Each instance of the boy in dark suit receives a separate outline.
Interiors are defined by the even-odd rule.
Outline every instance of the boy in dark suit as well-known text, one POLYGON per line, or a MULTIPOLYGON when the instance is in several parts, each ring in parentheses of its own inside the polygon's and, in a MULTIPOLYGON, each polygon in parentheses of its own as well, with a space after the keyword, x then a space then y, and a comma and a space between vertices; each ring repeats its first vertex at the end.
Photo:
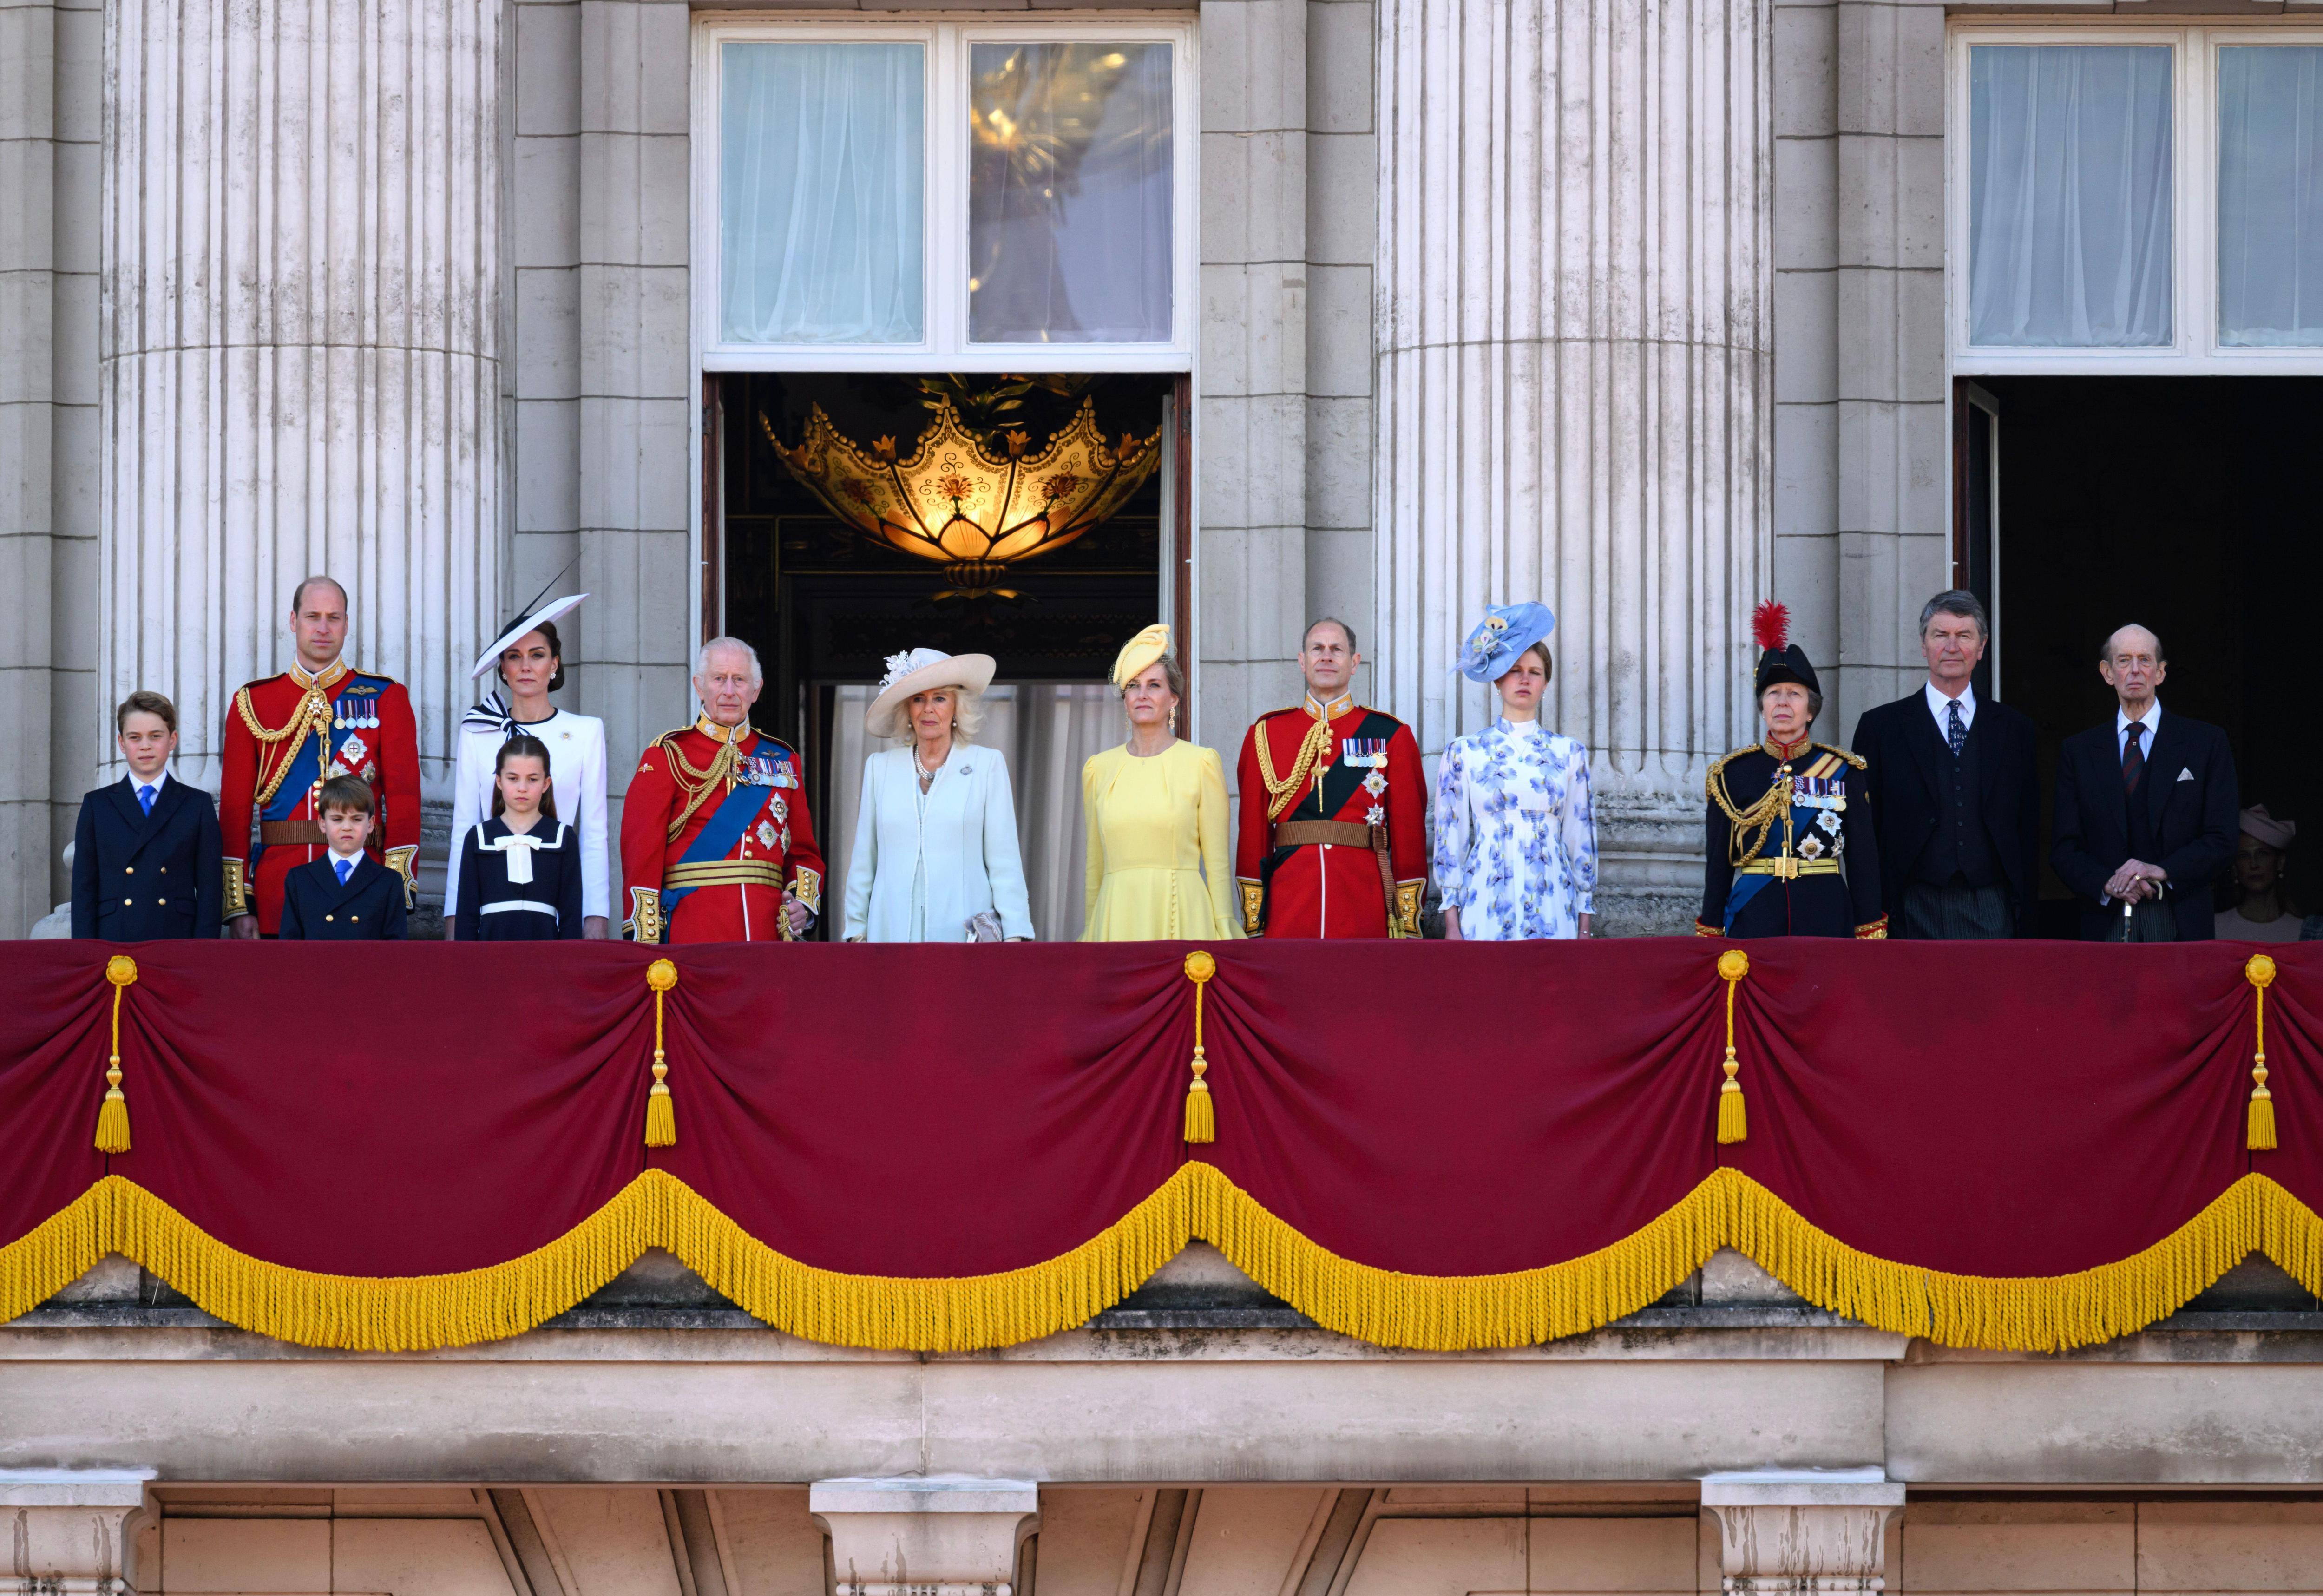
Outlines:
POLYGON ((2237 778, 2227 738, 2219 728, 2162 711, 2157 692, 2166 674, 2166 658, 2158 637, 2146 628, 2131 624, 2116 630, 2105 646, 2099 671, 2119 701, 2114 720, 2068 738, 2060 751, 2052 857, 2057 873, 2082 901, 2082 936, 2088 940, 2191 941, 2214 940, 2212 888, 2232 857, 2240 833, 2237 778))
POLYGON ((133 693, 116 710, 116 741, 129 770, 123 780, 86 793, 79 812, 74 848, 71 910, 73 936, 120 941, 218 936, 223 900, 222 839, 211 794, 171 778, 167 768, 178 742, 177 716, 172 702, 156 692, 133 693))
POLYGON ((359 778, 340 775, 323 783, 315 805, 327 849, 321 858, 292 868, 286 876, 280 937, 284 940, 401 940, 407 935, 403 876, 386 868, 366 850, 375 814, 372 788, 359 778))

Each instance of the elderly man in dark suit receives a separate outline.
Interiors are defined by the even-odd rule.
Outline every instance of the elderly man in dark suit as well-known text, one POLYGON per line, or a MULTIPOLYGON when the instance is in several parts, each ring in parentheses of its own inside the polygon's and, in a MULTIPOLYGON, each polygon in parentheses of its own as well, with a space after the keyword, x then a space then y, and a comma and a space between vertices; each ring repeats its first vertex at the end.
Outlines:
POLYGON ((1986 611, 1973 593, 1951 590, 1924 605, 1919 626, 1928 679, 1910 696, 1865 711, 1857 726, 1853 748, 1868 761, 1866 775, 1879 830, 1883 897, 1893 935, 1926 940, 1997 939, 2029 933, 2038 888, 2039 802, 2035 728, 2028 716, 1995 701, 1979 702, 1971 679, 1990 638, 1986 611))
POLYGON ((2099 671, 2119 701, 2113 722, 2076 734, 2062 744, 2058 772, 2052 860, 2060 876, 2082 900, 2082 936, 2091 940, 2208 940, 2214 936, 2212 894, 2215 879, 2233 856, 2238 832, 2238 784, 2227 738, 2219 728, 2162 711, 2157 692, 2166 674, 2166 657, 2159 637, 2142 625, 2120 628, 2106 643, 2099 671))
POLYGON ((173 779, 167 767, 178 744, 177 713, 168 697, 142 690, 131 694, 116 710, 116 741, 128 769, 123 780, 87 793, 78 814, 74 848, 71 912, 73 936, 119 941, 217 936, 223 903, 222 837, 214 802, 207 792, 173 779))

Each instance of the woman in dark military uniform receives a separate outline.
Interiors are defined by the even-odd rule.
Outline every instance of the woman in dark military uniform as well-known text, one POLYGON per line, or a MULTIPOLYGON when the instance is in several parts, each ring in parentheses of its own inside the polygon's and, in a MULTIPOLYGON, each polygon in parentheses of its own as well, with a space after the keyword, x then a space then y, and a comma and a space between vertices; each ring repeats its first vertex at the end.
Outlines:
POLYGON ((1753 613, 1753 631, 1761 649, 1755 685, 1767 735, 1759 745, 1734 751, 1713 764, 1707 777, 1705 886, 1697 935, 1744 938, 1794 935, 1886 938, 1875 836, 1859 757, 1806 738, 1823 702, 1818 680, 1803 649, 1787 642, 1787 611, 1768 601, 1753 613))

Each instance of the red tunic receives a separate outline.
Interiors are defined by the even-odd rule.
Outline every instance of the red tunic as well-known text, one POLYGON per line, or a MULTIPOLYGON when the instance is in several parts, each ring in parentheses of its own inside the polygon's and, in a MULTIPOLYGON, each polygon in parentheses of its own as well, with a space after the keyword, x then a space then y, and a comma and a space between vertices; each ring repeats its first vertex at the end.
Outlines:
POLYGON ((804 795, 803 760, 786 743, 746 726, 738 735, 732 757, 726 757, 727 729, 705 719, 657 738, 644 753, 624 799, 620 848, 631 912, 624 925, 637 941, 693 942, 784 940, 784 890, 820 914, 824 871, 804 795))
POLYGON ((247 684, 235 694, 227 712, 223 750, 220 818, 225 850, 225 913, 229 918, 255 911, 262 933, 277 934, 282 912, 284 877, 291 868, 320 857, 326 851, 313 800, 324 779, 352 774, 372 786, 377 806, 370 849, 404 878, 407 910, 415 901, 414 861, 421 833, 421 792, 415 720, 406 688, 394 681, 335 663, 316 677, 298 668, 247 684))
POLYGON ((1247 733, 1239 761, 1239 819, 1236 867, 1246 930, 1252 935, 1347 937, 1415 936, 1426 877, 1426 781, 1416 738, 1400 720, 1341 696, 1325 710, 1309 696, 1301 707, 1264 715, 1247 733), (1318 821, 1363 828, 1369 840, 1337 842, 1285 842, 1281 827, 1318 821), (1393 884, 1393 913, 1375 846, 1383 838, 1393 884), (1311 734, 1317 743, 1302 771, 1302 753, 1311 734))

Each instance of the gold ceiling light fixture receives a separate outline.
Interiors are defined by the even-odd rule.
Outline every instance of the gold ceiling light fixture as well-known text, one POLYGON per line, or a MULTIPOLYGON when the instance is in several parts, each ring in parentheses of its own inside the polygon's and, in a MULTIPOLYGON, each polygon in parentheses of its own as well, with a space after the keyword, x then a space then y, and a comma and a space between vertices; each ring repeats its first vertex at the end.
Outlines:
POLYGON ((802 444, 785 446, 762 411, 761 428, 787 470, 847 525, 877 543, 942 565, 950 584, 937 598, 1020 595, 1002 584, 1014 566, 1064 546, 1117 512, 1152 473, 1160 457, 1161 428, 1142 440, 1131 433, 1109 441, 1098 429, 1093 399, 1085 399, 1071 420, 1037 453, 1029 453, 1030 434, 1014 427, 1000 434, 998 453, 966 428, 949 397, 934 404, 935 419, 908 456, 901 455, 894 436, 877 437, 867 449, 840 434, 820 405, 812 406, 802 444))

